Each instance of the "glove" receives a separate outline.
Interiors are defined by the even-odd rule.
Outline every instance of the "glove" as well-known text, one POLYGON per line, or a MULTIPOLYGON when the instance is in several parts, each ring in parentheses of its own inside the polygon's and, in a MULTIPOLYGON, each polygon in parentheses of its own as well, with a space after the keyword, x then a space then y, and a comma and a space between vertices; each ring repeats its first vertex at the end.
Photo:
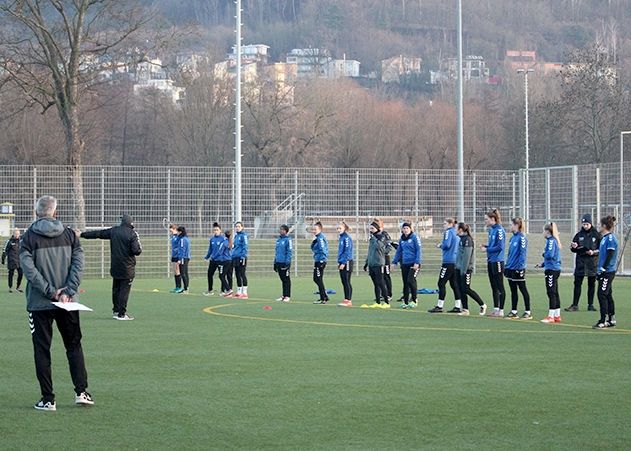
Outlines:
POLYGON ((399 245, 399 243, 397 242, 393 242, 395 241, 391 242, 391 246, 395 249, 397 249, 399 245))
POLYGON ((275 263, 273 266, 273 268, 274 272, 278 272, 278 267, 275 263))
POLYGON ((366 263, 363 267, 363 270, 366 271, 367 271, 368 267, 368 266, 366 263))

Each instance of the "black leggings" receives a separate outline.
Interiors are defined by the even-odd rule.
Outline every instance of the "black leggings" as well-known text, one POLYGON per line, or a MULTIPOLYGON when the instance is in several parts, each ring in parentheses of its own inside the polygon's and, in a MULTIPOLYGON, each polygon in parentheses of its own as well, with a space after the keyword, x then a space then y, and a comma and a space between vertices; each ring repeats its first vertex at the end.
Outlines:
POLYGON ((180 274, 182 281, 184 291, 188 290, 189 285, 189 281, 188 266, 190 259, 186 259, 180 260, 179 264, 180 274))
POLYGON ((611 316, 615 315, 615 307, 612 288, 613 280, 615 276, 615 272, 608 272, 601 275, 599 279, 598 294, 598 298, 600 306, 601 323, 606 320, 607 314, 611 319, 611 316))
POLYGON ((558 291, 558 279, 560 275, 561 271, 559 270, 545 270, 545 276, 546 290, 549 301, 549 309, 560 309, 560 299, 558 291))
POLYGON ((318 288, 319 296, 320 301, 328 301, 329 299, 323 282, 324 270, 326 266, 326 262, 314 262, 313 280, 316 284, 318 288))
POLYGON ((8 285, 9 289, 11 289, 13 284, 13 280, 14 272, 17 271, 17 275, 16 288, 20 289, 22 279, 23 277, 23 273, 22 269, 19 267, 17 268, 8 270, 8 285))
POLYGON ((230 291, 232 288, 232 263, 229 259, 228 261, 224 261, 218 262, 219 276, 221 283, 221 289, 224 293, 230 291))
POLYGON ((446 296, 446 285, 448 281, 454 294, 455 300, 461 300, 461 295, 458 281, 456 277, 455 264, 451 263, 443 263, 439 275, 438 283, 439 295, 439 299, 444 301, 446 296))
POLYGON ((274 269, 278 274, 281 281, 282 289, 282 296, 289 298, 291 295, 290 265, 291 264, 274 263, 274 269))
POLYGON ((518 304, 518 291, 521 292, 524 299, 525 311, 530 311, 530 297, 526 286, 525 275, 525 269, 515 270, 510 270, 506 269, 506 274, 511 292, 511 309, 516 312, 518 304))
POLYGON ((587 277, 588 293, 588 305, 593 305, 596 285, 596 276, 583 276, 575 275, 574 277, 573 306, 578 306, 581 295, 581 289, 584 277, 587 277))
MULTIPOLYGON (((220 265, 220 262, 210 260, 207 272, 208 292, 212 292, 213 290, 213 281, 215 272, 219 269, 220 265)), ((220 275, 220 279, 221 281, 221 277, 220 275)), ((223 291, 223 287, 222 285, 222 289, 223 291)))
POLYGON ((348 300, 352 300, 352 290, 351 279, 353 268, 353 259, 345 263, 344 269, 339 269, 340 278, 343 286, 344 294, 344 299, 348 300))
POLYGON ((456 269, 456 275, 459 282, 459 286, 461 294, 462 304, 462 309, 468 310, 468 296, 471 296, 479 306, 485 305, 478 293, 471 288, 472 273, 468 271, 464 273, 456 269))
POLYGON ((374 287, 375 301, 379 302, 383 299, 384 303, 389 303, 387 293, 387 287, 384 280, 385 266, 369 266, 369 274, 373 282, 374 287))
POLYGON ((418 301, 417 300, 417 277, 419 273, 420 269, 419 268, 415 269, 413 268, 414 264, 401 264, 401 269, 403 285, 403 300, 406 305, 410 299, 414 302, 418 301))
POLYGON ((392 298, 392 289, 391 266, 391 260, 389 255, 386 255, 385 258, 384 277, 384 281, 386 285, 388 298, 392 298))
POLYGON ((248 283, 246 273, 247 262, 247 258, 236 258, 232 260, 237 282, 237 287, 247 287, 248 283))
POLYGON ((503 309, 505 304, 505 296, 506 296, 504 284, 504 262, 488 262, 487 265, 488 275, 492 292, 494 309, 495 308, 503 309))

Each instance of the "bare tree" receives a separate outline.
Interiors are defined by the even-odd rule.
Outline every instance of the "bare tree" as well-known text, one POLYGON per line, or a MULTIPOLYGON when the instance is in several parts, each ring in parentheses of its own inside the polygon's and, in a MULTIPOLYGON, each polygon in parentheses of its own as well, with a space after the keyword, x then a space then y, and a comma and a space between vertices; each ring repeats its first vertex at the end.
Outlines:
MULTIPOLYGON (((26 106, 39 106, 44 114, 52 106, 56 109, 65 137, 66 162, 71 168, 70 178, 75 206, 75 224, 81 228, 85 226, 85 206, 81 165, 85 150, 85 142, 81 129, 81 99, 95 82, 98 74, 116 64, 118 54, 128 50, 132 40, 155 17, 132 0, 0 0, 0 67, 6 84, 18 88, 21 95, 20 99, 26 106)), ((145 52, 138 48, 137 57, 145 52)))

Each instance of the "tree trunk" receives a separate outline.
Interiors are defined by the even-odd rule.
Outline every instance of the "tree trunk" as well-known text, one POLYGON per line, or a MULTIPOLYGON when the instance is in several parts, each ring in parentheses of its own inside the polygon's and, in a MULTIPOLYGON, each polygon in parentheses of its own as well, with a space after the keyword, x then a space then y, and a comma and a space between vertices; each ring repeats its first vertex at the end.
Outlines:
POLYGON ((66 147, 70 173, 71 191, 73 203, 73 226, 81 230, 85 229, 86 222, 85 211, 85 201, 83 185, 82 158, 84 147, 84 143, 80 137, 78 112, 76 108, 72 106, 68 106, 60 111, 61 120, 64 126, 66 147))

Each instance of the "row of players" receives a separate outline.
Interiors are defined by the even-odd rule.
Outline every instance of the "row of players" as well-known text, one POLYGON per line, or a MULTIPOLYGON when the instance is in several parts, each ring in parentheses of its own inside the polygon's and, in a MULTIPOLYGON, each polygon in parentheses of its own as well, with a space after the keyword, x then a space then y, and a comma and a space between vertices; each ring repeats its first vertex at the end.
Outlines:
MULTIPOLYGON (((472 298, 479 306, 479 315, 527 320, 532 318, 529 295, 525 279, 528 239, 524 233, 524 222, 522 218, 513 218, 510 225, 512 234, 506 255, 507 236, 498 211, 494 209, 485 214, 485 223, 488 228, 488 242, 479 248, 487 254, 487 271, 493 299, 493 310, 487 313, 487 306, 471 287, 475 243, 469 225, 450 218, 445 219, 442 242, 436 245, 442 252, 442 262, 438 279, 438 301, 429 313, 443 313, 448 283, 453 291, 456 306, 447 312, 465 316, 469 315, 468 297, 472 298), (511 293, 511 311, 504 316, 505 299, 504 278, 508 280, 511 293), (524 302, 524 313, 520 316, 517 309, 520 292, 524 302)), ((600 234, 592 225, 590 215, 583 215, 581 229, 575 236, 571 244, 571 251, 576 254, 576 261, 573 302, 565 311, 577 311, 583 279, 588 279, 588 310, 594 310, 593 301, 597 281, 600 318, 593 328, 615 327, 616 323, 612 286, 617 267, 618 255, 618 243, 613 231, 616 219, 610 215, 600 220, 600 234)), ((369 273, 374 287, 375 301, 373 305, 363 304, 362 308, 389 308, 392 297, 391 265, 400 265, 403 284, 403 296, 399 299, 402 309, 412 309, 417 307, 417 280, 422 264, 422 243, 409 222, 402 223, 399 242, 393 241, 384 228, 382 220, 376 219, 368 227, 371 235, 363 269, 369 273)), ((213 232, 205 259, 209 262, 207 295, 213 295, 213 275, 218 271, 221 284, 221 296, 248 299, 247 277, 248 237, 241 222, 236 222, 234 238, 228 231, 224 233, 218 223, 213 223, 213 232), (237 292, 232 291, 232 271, 236 274, 237 292)), ((546 323, 561 323, 558 281, 561 271, 561 243, 556 223, 552 222, 544 226, 545 245, 542 255, 543 261, 534 267, 544 269, 546 291, 549 301, 549 313, 541 322, 546 323)), ((344 299, 338 306, 352 307, 353 240, 349 234, 350 228, 344 221, 337 225, 338 237, 337 267, 344 290, 344 299)), ((276 301, 290 303, 291 291, 290 269, 293 253, 292 241, 288 225, 281 225, 275 248, 274 270, 280 277, 283 293, 276 301)), ((184 227, 171 225, 172 251, 176 286, 172 291, 177 293, 188 292, 188 263, 190 259, 190 244, 184 227)), ((329 300, 324 282, 324 274, 329 258, 328 242, 320 222, 315 222, 312 230, 314 237, 311 246, 314 262, 313 279, 318 289, 319 298, 314 304, 327 304, 329 300)))

